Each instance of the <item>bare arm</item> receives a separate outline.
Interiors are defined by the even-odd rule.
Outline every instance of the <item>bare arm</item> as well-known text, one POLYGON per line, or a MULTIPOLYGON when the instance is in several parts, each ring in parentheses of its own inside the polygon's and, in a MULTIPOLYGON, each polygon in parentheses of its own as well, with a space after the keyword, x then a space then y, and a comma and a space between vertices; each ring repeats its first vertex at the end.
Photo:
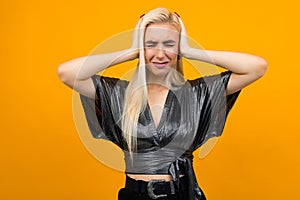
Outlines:
POLYGON ((228 83, 226 91, 228 95, 240 90, 258 79, 264 75, 267 69, 268 64, 265 59, 254 55, 244 53, 224 51, 205 50, 192 48, 188 44, 186 31, 182 19, 178 18, 181 24, 182 28, 180 46, 180 52, 182 56, 189 59, 202 61, 214 64, 221 67, 232 71, 230 79, 228 83))
POLYGON ((137 52, 131 49, 127 49, 122 51, 104 54, 96 55, 81 57, 71 60, 61 64, 58 68, 57 72, 59 77, 63 83, 77 91, 85 95, 93 98, 95 93, 94 86, 91 79, 91 76, 111 66, 124 62, 135 59, 137 56, 137 52))
POLYGON ((82 94, 91 98, 94 98, 95 92, 95 88, 92 81, 91 76, 111 66, 138 58, 138 27, 141 19, 137 24, 135 31, 134 31, 132 47, 121 51, 103 54, 87 56, 76 58, 69 61, 63 63, 58 66, 57 72, 58 76, 63 83, 77 91, 82 94))
POLYGON ((230 79, 227 86, 227 91, 226 89, 228 95, 240 90, 253 82, 257 80, 264 75, 267 69, 267 62, 263 58, 253 55, 244 53, 223 51, 204 50, 191 48, 186 54, 186 58, 198 60, 215 64, 221 67, 232 71, 230 79))

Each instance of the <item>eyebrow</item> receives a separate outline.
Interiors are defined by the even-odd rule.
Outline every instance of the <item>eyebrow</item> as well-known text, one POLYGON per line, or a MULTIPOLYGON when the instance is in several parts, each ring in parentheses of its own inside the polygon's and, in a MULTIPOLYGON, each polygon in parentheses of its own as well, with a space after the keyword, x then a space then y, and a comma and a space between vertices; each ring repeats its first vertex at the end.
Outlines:
POLYGON ((144 42, 147 44, 155 44, 159 43, 151 40, 144 42))
POLYGON ((177 43, 173 40, 166 40, 168 41, 163 41, 163 44, 173 43, 177 43))

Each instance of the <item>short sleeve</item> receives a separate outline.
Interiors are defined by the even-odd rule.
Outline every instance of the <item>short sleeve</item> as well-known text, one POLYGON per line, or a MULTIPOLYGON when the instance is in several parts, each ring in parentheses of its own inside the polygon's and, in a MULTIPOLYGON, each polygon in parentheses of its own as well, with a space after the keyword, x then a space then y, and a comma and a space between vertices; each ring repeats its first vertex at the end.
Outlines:
POLYGON ((94 138, 104 139, 109 140, 121 147, 123 147, 124 140, 122 136, 122 132, 120 126, 121 117, 124 93, 127 85, 126 81, 108 77, 98 75, 94 75, 91 77, 95 88, 95 99, 90 98, 80 94, 80 98, 83 109, 88 126, 91 133, 94 138))
POLYGON ((229 95, 226 95, 226 90, 232 71, 225 71, 218 74, 207 76, 197 79, 191 81, 191 85, 193 89, 196 93, 198 105, 199 110, 197 110, 199 117, 199 123, 193 147, 196 149, 205 143, 209 139, 213 137, 218 137, 222 134, 225 124, 227 117, 229 113, 236 101, 241 91, 241 90, 229 95))

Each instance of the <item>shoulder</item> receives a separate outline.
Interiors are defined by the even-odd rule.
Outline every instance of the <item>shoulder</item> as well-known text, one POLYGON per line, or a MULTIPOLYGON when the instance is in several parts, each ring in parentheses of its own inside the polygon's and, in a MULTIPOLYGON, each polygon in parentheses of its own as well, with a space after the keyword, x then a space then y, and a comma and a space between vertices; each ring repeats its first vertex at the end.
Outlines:
POLYGON ((92 76, 92 80, 93 79, 95 85, 105 87, 113 87, 117 86, 120 87, 124 87, 126 88, 129 82, 129 81, 114 77, 104 76, 96 74, 92 76))
POLYGON ((216 83, 223 83, 226 87, 229 78, 232 72, 230 71, 226 71, 216 74, 208 75, 204 76, 194 79, 188 79, 187 81, 192 87, 201 86, 205 86, 210 85, 216 83))

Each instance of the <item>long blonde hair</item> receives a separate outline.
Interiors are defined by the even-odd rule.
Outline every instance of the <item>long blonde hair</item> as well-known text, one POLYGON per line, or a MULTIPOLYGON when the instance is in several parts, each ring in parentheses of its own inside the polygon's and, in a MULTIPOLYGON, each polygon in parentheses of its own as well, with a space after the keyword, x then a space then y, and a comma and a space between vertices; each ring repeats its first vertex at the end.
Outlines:
MULTIPOLYGON (((147 85, 146 80, 146 66, 144 54, 144 36, 146 28, 151 24, 156 23, 169 23, 177 29, 180 34, 181 32, 181 27, 176 15, 170 12, 164 8, 156 8, 156 9, 149 11, 143 18, 140 24, 139 31, 139 63, 137 68, 134 73, 133 77, 128 86, 125 93, 124 106, 122 122, 122 127, 123 133, 128 145, 128 151, 132 154, 133 151, 136 150, 137 144, 137 129, 138 121, 140 113, 144 112, 147 105, 148 97, 147 85)), ((166 83, 167 87, 178 86, 184 83, 182 63, 182 59, 179 59, 177 62, 176 70, 171 70, 167 76, 166 83)))

